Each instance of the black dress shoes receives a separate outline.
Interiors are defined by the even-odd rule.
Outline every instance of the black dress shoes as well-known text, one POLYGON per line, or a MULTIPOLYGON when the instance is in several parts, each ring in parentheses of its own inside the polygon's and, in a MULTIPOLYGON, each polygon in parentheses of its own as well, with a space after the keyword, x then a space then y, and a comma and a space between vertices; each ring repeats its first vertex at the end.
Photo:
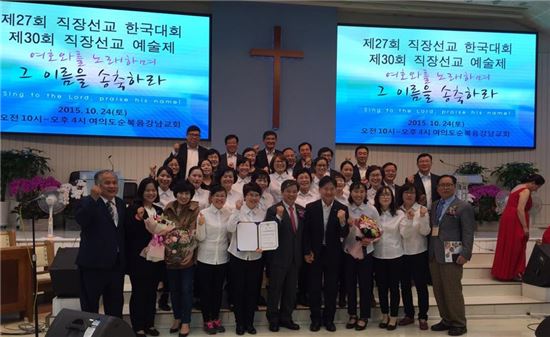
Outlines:
POLYGON ((450 329, 451 327, 447 325, 442 321, 436 324, 431 326, 431 330, 434 331, 445 331, 450 329))
POLYGON ((320 329, 321 324, 318 322, 312 322, 310 325, 310 331, 314 332, 318 332, 320 329))
POLYGON ((239 335, 244 335, 245 331, 245 330, 244 326, 238 325, 236 327, 236 334, 239 335))
POLYGON ((334 332, 336 331, 336 327, 334 323, 332 322, 328 322, 330 323, 326 323, 325 326, 326 330, 330 332, 334 332))
POLYGON ((156 329, 154 327, 150 327, 150 328, 145 329, 145 334, 152 336, 159 336, 160 334, 160 332, 156 329))
POLYGON ((448 335, 453 336, 460 336, 466 333, 467 331, 466 327, 450 327, 448 333, 448 335))
POLYGON ((278 332, 279 330, 279 324, 272 322, 273 323, 269 323, 269 331, 274 332, 278 332))
POLYGON ((280 322, 279 326, 286 328, 290 330, 299 330, 300 328, 300 326, 293 321, 291 320, 289 321, 284 321, 280 322))
POLYGON ((246 332, 250 334, 256 334, 257 332, 255 328, 253 327, 255 326, 250 326, 246 328, 246 332))

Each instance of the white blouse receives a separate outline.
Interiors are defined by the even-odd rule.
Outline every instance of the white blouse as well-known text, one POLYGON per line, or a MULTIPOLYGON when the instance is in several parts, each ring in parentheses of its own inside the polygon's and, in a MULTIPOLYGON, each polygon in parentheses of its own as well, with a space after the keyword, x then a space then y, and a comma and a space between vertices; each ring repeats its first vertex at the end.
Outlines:
POLYGON ((236 209, 236 205, 237 201, 241 200, 242 202, 243 198, 242 192, 238 192, 232 189, 227 193, 226 203, 225 201, 224 208, 226 208, 232 210, 236 209))
POLYGON ((411 224, 405 225, 403 233, 403 246, 405 255, 415 255, 427 251, 428 247, 428 241, 427 236, 431 231, 429 220, 429 214, 427 213, 423 216, 420 215, 420 210, 422 206, 416 203, 411 207, 415 212, 415 214, 411 224))
MULTIPOLYGON (((359 206, 353 204, 348 206, 349 214, 349 219, 357 219, 364 215, 365 215, 372 219, 376 221, 377 225, 379 225, 379 215, 377 210, 373 205, 363 203, 359 206)), ((374 251, 374 247, 372 243, 366 247, 367 255, 374 251)))
POLYGON ((243 193, 243 186, 251 181, 251 177, 249 176, 248 176, 244 178, 238 177, 236 182, 233 184, 232 189, 237 192, 241 194, 243 193))
POLYGON ((273 197, 275 203, 281 202, 282 198, 281 186, 284 181, 289 179, 293 180, 293 177, 285 172, 282 174, 274 173, 270 174, 270 180, 269 191, 273 197))
POLYGON ((209 197, 210 193, 209 191, 199 187, 198 189, 195 189, 195 192, 192 201, 195 201, 199 203, 199 209, 203 210, 209 206, 209 197))
POLYGON ((301 193, 303 192, 299 191, 295 203, 305 208, 307 204, 315 201, 320 199, 320 196, 318 192, 315 192, 311 190, 310 191, 306 193, 301 193))
POLYGON ((259 207, 263 210, 267 212, 267 209, 273 205, 276 204, 272 195, 267 188, 262 194, 262 195, 259 202, 259 207))
POLYGON ((228 252, 237 258, 248 261, 257 260, 261 258, 263 254, 253 251, 239 251, 237 247, 237 224, 240 222, 261 222, 265 220, 266 211, 260 208, 259 206, 253 209, 248 208, 245 202, 242 206, 240 210, 235 209, 229 219, 228 226, 228 230, 231 234, 231 241, 228 250, 228 252))
POLYGON ((202 211, 201 212, 205 219, 205 225, 198 225, 198 218, 197 221, 197 227, 196 236, 199 243, 197 256, 197 260, 203 263, 213 265, 217 265, 227 263, 229 260, 229 256, 227 251, 229 244, 229 235, 227 227, 232 211, 224 207, 218 210, 215 206, 211 205, 202 211))
POLYGON ((176 199, 172 190, 170 189, 163 191, 159 186, 158 189, 159 201, 155 204, 163 209, 165 208, 167 204, 175 200, 177 200, 176 199))
POLYGON ((377 190, 373 188, 369 188, 367 191, 367 199, 369 203, 370 204, 374 206, 375 202, 375 197, 377 190))
POLYGON ((398 210, 395 216, 392 216, 389 211, 384 211, 379 217, 378 225, 382 231, 382 235, 379 241, 374 244, 374 248, 373 257, 380 259, 392 259, 400 257, 404 254, 402 238, 402 233, 404 230, 405 226, 410 225, 411 221, 407 219, 404 213, 400 210, 398 210))

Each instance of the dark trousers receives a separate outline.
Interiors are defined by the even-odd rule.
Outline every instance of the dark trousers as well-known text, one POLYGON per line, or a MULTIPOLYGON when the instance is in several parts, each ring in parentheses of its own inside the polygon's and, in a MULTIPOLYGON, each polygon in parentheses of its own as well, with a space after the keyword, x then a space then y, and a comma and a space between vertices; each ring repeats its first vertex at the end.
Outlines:
POLYGON ((323 247, 320 254, 315 257, 310 269, 310 313, 311 321, 318 323, 322 322, 326 324, 333 323, 336 310, 336 298, 338 289, 339 269, 339 256, 333 256, 323 247), (321 297, 322 293, 324 298, 324 310, 321 315, 321 297))
POLYGON ((303 300, 307 301, 308 293, 310 264, 306 263, 303 260, 302 263, 298 273, 298 300, 303 300))
POLYGON ((81 286, 80 298, 81 310, 87 312, 98 313, 99 309, 99 302, 101 296, 103 300, 104 311, 106 315, 122 318, 122 312, 124 299, 123 295, 124 273, 122 268, 119 263, 111 270, 99 270, 80 268, 80 288, 81 286))
POLYGON ((260 289, 258 285, 260 275, 263 264, 261 260, 256 260, 248 261, 242 260, 230 254, 230 273, 235 319, 237 325, 246 327, 253 326, 254 316, 260 289))
POLYGON ((132 290, 129 305, 131 322, 134 331, 138 331, 153 327, 156 311, 156 302, 157 288, 159 280, 161 268, 153 265, 159 265, 164 263, 162 262, 153 263, 151 262, 147 262, 148 264, 152 264, 151 268, 145 269, 150 272, 145 274, 144 270, 135 272, 137 273, 130 272, 130 279, 132 286, 132 290))
POLYGON ((346 257, 347 255, 349 255, 342 250, 340 252, 340 258, 339 265, 341 266, 339 269, 338 290, 338 298, 339 304, 342 303, 342 304, 346 302, 347 294, 347 286, 345 265, 346 257))
POLYGON ((226 275, 228 263, 218 265, 214 265, 198 262, 196 273, 197 287, 199 291, 202 315, 204 323, 219 319, 219 315, 221 306, 223 291, 223 285, 226 275))
POLYGON ((186 324, 190 323, 193 300, 193 284, 194 272, 195 266, 183 269, 167 269, 167 274, 170 287, 170 294, 174 319, 179 319, 182 323, 186 324))
POLYGON ((391 317, 397 317, 400 302, 399 283, 401 275, 402 261, 402 256, 394 259, 382 259, 374 258, 374 267, 376 282, 378 290, 380 306, 382 314, 390 314, 391 317), (390 300, 388 306, 388 290, 389 292, 390 300))
POLYGON ((267 310, 266 315, 268 320, 273 323, 288 322, 292 320, 292 313, 294 309, 296 301, 296 290, 299 267, 294 263, 286 267, 278 266, 271 266, 269 273, 269 285, 267 297, 267 310))
POLYGON ((421 253, 413 255, 403 255, 403 260, 401 280, 401 293, 403 300, 404 310, 406 317, 414 318, 415 312, 412 296, 412 289, 411 280, 414 280, 414 282, 418 298, 418 304, 419 310, 418 319, 428 320, 427 314, 429 307, 429 298, 427 285, 430 273, 427 256, 428 252, 426 251, 421 253))
POLYGON ((361 260, 356 259, 350 255, 346 253, 345 267, 347 287, 348 309, 348 314, 351 316, 357 316, 357 288, 359 284, 360 300, 360 313, 359 317, 362 319, 368 319, 371 315, 371 307, 373 284, 373 259, 372 254, 365 255, 365 258, 361 260))

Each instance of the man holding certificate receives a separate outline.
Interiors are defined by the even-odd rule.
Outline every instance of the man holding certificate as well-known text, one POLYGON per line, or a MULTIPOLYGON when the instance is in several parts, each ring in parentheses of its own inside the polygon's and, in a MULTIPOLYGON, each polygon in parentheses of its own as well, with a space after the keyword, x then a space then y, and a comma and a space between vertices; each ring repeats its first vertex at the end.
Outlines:
POLYGON ((321 199, 307 205, 304 223, 303 244, 304 260, 311 265, 310 276, 310 301, 311 321, 310 330, 314 332, 319 331, 322 322, 327 330, 332 332, 336 330, 334 323, 334 318, 336 310, 336 298, 338 286, 339 266, 339 260, 342 253, 342 240, 349 230, 347 226, 348 210, 346 206, 335 200, 336 184, 333 178, 326 176, 319 180, 319 190, 321 199), (324 312, 321 316, 321 293, 324 289, 324 312))
POLYGON ((269 323, 269 331, 278 332, 280 326, 293 330, 299 330, 299 325, 293 322, 292 315, 295 306, 298 271, 302 262, 302 235, 304 224, 305 209, 295 203, 298 192, 298 182, 289 179, 282 182, 281 187, 282 201, 274 205, 267 210, 266 221, 276 221, 278 228, 278 240, 279 244, 278 249, 265 253, 269 268, 269 285, 267 301, 267 316, 269 323))

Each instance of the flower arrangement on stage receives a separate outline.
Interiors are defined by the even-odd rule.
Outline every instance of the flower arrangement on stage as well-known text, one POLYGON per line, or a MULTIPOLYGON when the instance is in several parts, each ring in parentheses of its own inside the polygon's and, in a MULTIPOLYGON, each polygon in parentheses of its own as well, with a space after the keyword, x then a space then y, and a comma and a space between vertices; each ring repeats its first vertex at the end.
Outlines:
POLYGON ((356 236, 356 240, 360 241, 364 238, 373 239, 377 239, 381 237, 382 231, 378 226, 375 220, 363 214, 357 221, 357 225, 359 229, 359 233, 362 234, 362 237, 356 236))
POLYGON ((72 217, 74 216, 73 212, 76 206, 80 201, 83 196, 87 196, 88 194, 87 186, 86 181, 82 180, 77 180, 74 185, 70 183, 65 183, 60 186, 59 190, 62 194, 63 198, 63 202, 66 206, 63 211, 66 216, 72 217))
POLYGON ((54 178, 50 176, 48 177, 36 176, 30 179, 22 178, 13 180, 9 183, 8 188, 10 196, 14 197, 19 203, 12 212, 19 214, 20 218, 27 219, 46 217, 46 214, 39 209, 37 202, 30 202, 38 197, 39 197, 43 190, 50 187, 60 188, 58 187, 62 184, 54 178))
POLYGON ((166 254, 165 259, 167 263, 174 264, 180 264, 184 260, 186 256, 190 253, 197 247, 198 243, 196 239, 194 230, 190 230, 178 228, 171 231, 167 233, 164 237, 163 242, 166 249, 166 254))
POLYGON ((495 197, 501 190, 498 186, 494 185, 469 185, 469 196, 471 196, 471 203, 474 207, 476 220, 481 221, 498 221, 500 216, 496 211, 497 207, 495 201, 495 197))

